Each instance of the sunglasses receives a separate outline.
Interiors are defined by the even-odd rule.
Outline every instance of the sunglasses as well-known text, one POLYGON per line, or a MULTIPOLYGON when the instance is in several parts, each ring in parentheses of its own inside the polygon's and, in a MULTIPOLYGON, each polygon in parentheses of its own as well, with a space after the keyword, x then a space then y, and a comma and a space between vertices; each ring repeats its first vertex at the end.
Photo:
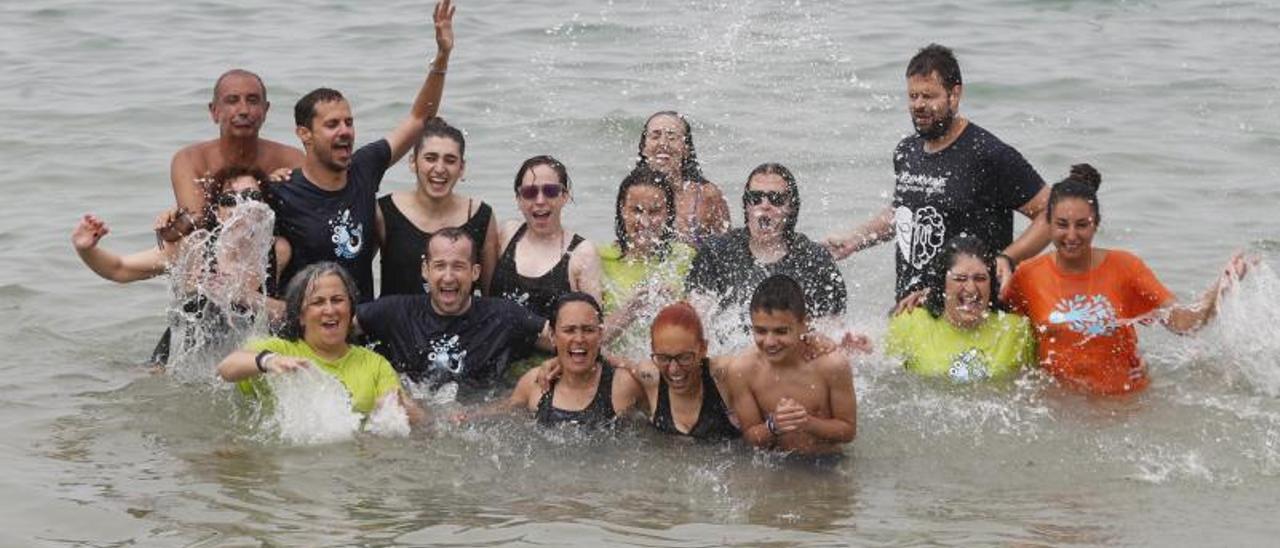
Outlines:
POLYGON ((536 200, 540 193, 548 199, 557 199, 565 190, 563 185, 556 183, 540 184, 536 184, 521 186, 518 190, 518 195, 523 199, 530 201, 536 200))
POLYGON ((745 194, 747 201, 752 205, 761 205, 766 198, 774 207, 783 207, 789 205, 791 201, 791 197, 788 192, 772 191, 758 191, 748 190, 745 194))
POLYGON ((237 193, 224 193, 219 195, 216 200, 216 204, 221 207, 234 207, 242 203, 250 201, 263 201, 263 193, 259 190, 254 190, 250 189, 241 191, 237 193))

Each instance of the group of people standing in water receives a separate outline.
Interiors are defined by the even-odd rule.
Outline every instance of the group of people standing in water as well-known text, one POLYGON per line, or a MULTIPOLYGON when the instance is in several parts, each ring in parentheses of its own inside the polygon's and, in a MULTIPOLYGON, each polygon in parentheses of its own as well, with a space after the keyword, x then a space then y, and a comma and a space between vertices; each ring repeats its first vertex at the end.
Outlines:
POLYGON ((1099 172, 1084 163, 1050 187, 1017 151, 957 113, 964 86, 952 51, 930 44, 911 58, 906 71, 908 104, 915 131, 894 150, 894 203, 858 227, 814 241, 796 229, 802 197, 796 176, 781 163, 763 163, 749 172, 741 197, 744 225, 732 228, 728 199, 701 171, 688 119, 668 110, 649 116, 639 137, 638 161, 618 187, 613 242, 600 247, 564 226, 562 213, 573 192, 567 167, 551 156, 532 156, 516 169, 512 190, 522 218, 499 223, 490 204, 456 191, 467 165, 465 133, 438 117, 454 37, 452 1, 442 0, 434 10, 437 53, 407 117, 384 137, 356 149, 353 115, 343 93, 319 88, 298 99, 293 112, 302 150, 258 137, 269 106, 263 81, 250 71, 230 70, 217 79, 208 112, 221 129, 219 138, 189 146, 175 154, 170 175, 178 207, 156 219, 158 247, 122 256, 99 247, 108 225, 86 214, 72 233, 73 247, 95 274, 125 283, 172 271, 179 256, 196 256, 204 283, 176 280, 190 302, 215 301, 224 309, 246 308, 271 318, 271 336, 252 339, 221 361, 217 373, 247 394, 269 395, 268 376, 314 366, 335 375, 348 390, 354 410, 368 414, 381 405, 401 405, 415 424, 427 416, 405 381, 430 392, 451 384, 471 411, 451 415, 455 421, 527 409, 540 424, 608 425, 629 414, 643 414, 659 431, 702 439, 744 438, 755 446, 807 453, 833 453, 856 436, 856 402, 850 355, 867 348, 866 338, 849 333, 819 334, 812 322, 845 315, 848 289, 836 262, 880 242, 896 241, 896 307, 884 347, 914 373, 963 383, 1009 377, 1037 365, 1066 385, 1106 395, 1139 391, 1149 382, 1133 323, 1154 318, 1178 333, 1194 331, 1213 316, 1219 294, 1244 273, 1250 261, 1237 254, 1198 302, 1183 307, 1134 254, 1092 245, 1100 221, 1099 172), (702 318, 727 313, 747 326, 754 345, 736 354, 711 357, 702 318), (250 239, 226 226, 242 207, 274 215, 272 234, 250 239), (377 196, 385 173, 407 154, 417 188, 377 196), (1013 211, 1031 220, 1027 230, 1013 238, 1013 211), (381 287, 375 300, 373 262, 381 254, 381 287))

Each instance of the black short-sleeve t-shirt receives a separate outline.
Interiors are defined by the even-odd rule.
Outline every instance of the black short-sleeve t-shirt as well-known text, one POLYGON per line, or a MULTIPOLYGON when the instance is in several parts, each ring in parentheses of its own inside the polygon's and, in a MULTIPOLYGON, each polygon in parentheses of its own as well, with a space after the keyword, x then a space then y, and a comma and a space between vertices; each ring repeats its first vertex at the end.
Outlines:
POLYGON ((698 250, 686 279, 686 290, 717 295, 720 308, 743 307, 744 311, 758 285, 768 277, 775 274, 784 274, 797 281, 805 293, 807 310, 811 316, 827 316, 844 314, 847 302, 847 286, 830 253, 803 234, 795 233, 786 256, 772 264, 763 264, 756 261, 749 248, 749 234, 746 228, 740 227, 709 239, 698 250))
POLYGON ((457 382, 462 389, 493 389, 504 377, 509 363, 530 353, 546 321, 513 302, 500 298, 473 297, 471 307, 458 316, 442 316, 433 309, 428 295, 389 295, 359 306, 357 312, 359 327, 374 341, 380 343, 381 351, 398 371, 407 375, 416 382, 424 382, 434 389, 447 382, 457 382))
POLYGON ((960 136, 951 146, 935 153, 924 152, 924 139, 916 135, 902 139, 894 152, 894 167, 896 180, 893 204, 896 241, 896 298, 901 298, 922 286, 924 272, 947 240, 963 234, 979 238, 993 250, 1002 250, 1013 242, 1013 211, 1030 201, 1045 185, 1043 179, 1019 152, 970 121, 960 136))
POLYGON ((319 188, 305 177, 302 169, 295 169, 288 180, 271 188, 272 206, 276 213, 276 230, 289 240, 294 254, 282 277, 284 284, 300 269, 317 262, 332 261, 341 265, 354 277, 360 294, 357 302, 367 302, 374 297, 372 261, 377 249, 375 230, 376 195, 391 158, 391 150, 387 141, 382 139, 361 147, 353 155, 347 171, 347 183, 342 189, 331 191, 319 188))

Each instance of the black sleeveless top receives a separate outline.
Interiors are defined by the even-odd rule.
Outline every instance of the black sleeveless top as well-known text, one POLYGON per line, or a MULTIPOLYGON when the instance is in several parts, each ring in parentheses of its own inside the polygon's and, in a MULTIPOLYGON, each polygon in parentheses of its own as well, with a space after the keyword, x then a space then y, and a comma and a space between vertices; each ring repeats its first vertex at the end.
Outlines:
POLYGON ((491 294, 515 301, 541 317, 550 319, 552 305, 559 296, 571 291, 569 276, 569 262, 572 251, 584 240, 581 236, 574 234, 568 247, 559 260, 547 273, 535 278, 526 277, 518 273, 515 261, 516 246, 527 230, 527 224, 522 224, 510 241, 499 260, 491 281, 491 294))
POLYGON ((556 381, 552 380, 549 389, 540 397, 535 415, 538 424, 542 426, 553 426, 561 424, 572 424, 589 428, 599 428, 611 425, 616 417, 612 402, 612 387, 615 368, 606 363, 600 362, 601 372, 595 396, 583 410, 565 410, 554 407, 552 404, 556 381))
POLYGON ((700 440, 719 440, 734 439, 741 436, 741 431, 730 422, 727 408, 721 397, 711 373, 709 360, 704 358, 702 365, 702 401, 697 420, 688 433, 681 432, 675 425, 670 406, 668 385, 663 377, 659 378, 658 396, 652 422, 655 428, 661 432, 668 434, 687 436, 700 440))
MULTIPOLYGON (((381 261, 381 295, 406 294, 426 294, 421 268, 426 244, 432 233, 422 231, 409 220, 394 203, 390 194, 377 199, 383 215, 385 230, 381 261)), ((482 201, 477 209, 460 228, 469 234, 475 242, 475 250, 483 249, 489 224, 492 217, 492 208, 482 201)))

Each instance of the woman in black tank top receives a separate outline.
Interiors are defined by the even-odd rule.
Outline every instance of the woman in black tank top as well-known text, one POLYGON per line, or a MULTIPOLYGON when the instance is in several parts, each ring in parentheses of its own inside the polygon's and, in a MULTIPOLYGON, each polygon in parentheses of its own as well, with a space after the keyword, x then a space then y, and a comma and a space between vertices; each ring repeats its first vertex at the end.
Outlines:
POLYGON ((465 171, 465 138, 461 131, 437 117, 428 121, 421 138, 414 147, 411 166, 416 177, 416 188, 411 191, 400 191, 383 196, 377 202, 382 215, 378 228, 381 244, 381 295, 404 294, 425 294, 426 288, 422 273, 422 260, 427 240, 434 231, 451 226, 459 226, 473 238, 481 267, 481 280, 476 286, 487 296, 497 257, 497 225, 490 205, 453 192, 465 171), (423 229, 435 226, 434 230, 423 229))
POLYGON ((571 291, 583 291, 599 300, 601 294, 600 259, 594 246, 580 236, 564 229, 561 223, 561 212, 569 197, 569 178, 563 164, 548 156, 539 156, 527 160, 518 171, 514 183, 518 206, 524 218, 524 224, 511 224, 504 228, 504 234, 510 234, 494 272, 491 288, 492 295, 505 297, 520 303, 539 315, 550 319, 552 304, 556 298, 571 291), (529 271, 537 266, 529 267, 523 275, 517 257, 521 248, 540 255, 528 255, 526 260, 538 263, 538 257, 549 259, 554 257, 558 260, 540 275, 529 271))

